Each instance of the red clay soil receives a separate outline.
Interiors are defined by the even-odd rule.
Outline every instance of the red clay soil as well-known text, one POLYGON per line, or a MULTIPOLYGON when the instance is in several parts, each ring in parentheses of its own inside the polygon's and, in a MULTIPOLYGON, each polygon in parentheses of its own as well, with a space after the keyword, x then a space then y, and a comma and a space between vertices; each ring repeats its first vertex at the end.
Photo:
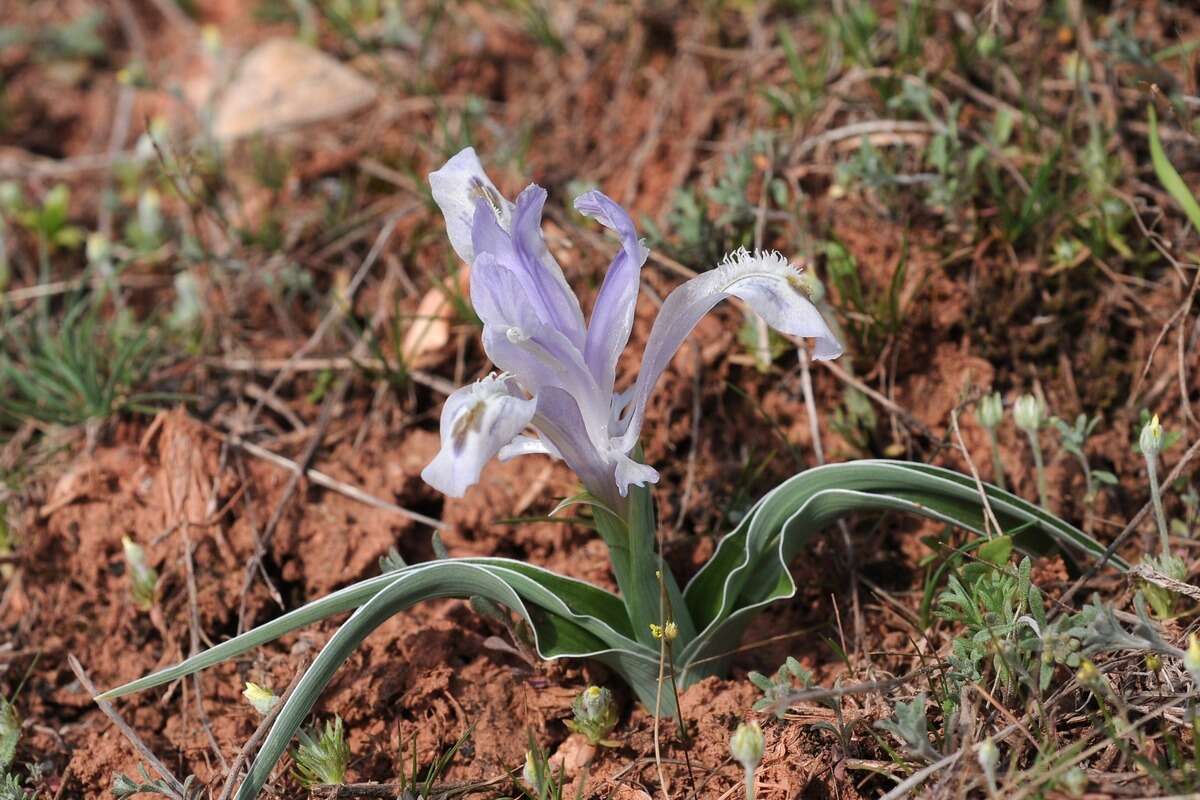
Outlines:
MULTIPOLYGON (((186 356, 166 376, 203 402, 148 418, 128 416, 88 436, 70 434, 34 467, 7 505, 19 547, 0 599, 0 686, 8 696, 24 681, 17 703, 24 725, 17 762, 41 765, 44 792, 63 797, 106 797, 115 774, 138 775, 139 756, 95 705, 66 665, 73 653, 100 688, 126 682, 377 571, 390 546, 411 563, 433 558, 429 527, 305 482, 286 497, 291 472, 225 444, 272 376, 250 375, 186 356), (121 547, 125 535, 142 544, 160 577, 150 612, 133 604, 121 547), (283 502, 259 569, 249 570, 269 521, 283 502)), ((1002 386, 1012 396, 1035 381, 1027 366, 1060 344, 1038 386, 1061 417, 1100 407, 1116 409, 1091 445, 1094 464, 1137 477, 1140 459, 1129 448, 1136 409, 1120 405, 1144 363, 1150 376, 1138 403, 1168 412, 1175 405, 1176 348, 1151 346, 1179 298, 1119 285, 1104 297, 1073 298, 1051 324, 1034 318, 1036 263, 1013 263, 998 243, 946 262, 955 234, 926 216, 897 223, 859 197, 838 195, 821 171, 803 176, 808 217, 855 256, 865 286, 882 289, 905 258, 904 327, 863 363, 839 362, 889 399, 865 449, 830 424, 847 387, 822 367, 813 371, 825 453, 830 460, 885 454, 968 468, 949 431, 951 413, 981 387, 1002 386)), ((504 125, 536 133, 527 173, 555 188, 582 177, 661 221, 676 189, 713 165, 710 139, 746 112, 752 76, 724 57, 699 20, 650 12, 624 36, 613 36, 602 18, 581 27, 580 51, 557 55, 480 4, 463 6, 482 34, 450 41, 437 88, 447 97, 483 96, 504 125)), ((522 766, 528 734, 575 767, 581 748, 564 727, 574 695, 593 681, 614 688, 622 710, 617 749, 599 748, 586 772, 587 797, 644 798, 658 793, 653 720, 603 668, 583 662, 529 663, 515 650, 504 626, 458 601, 438 601, 399 614, 371 636, 338 674, 316 709, 318 719, 340 714, 349 735, 351 781, 395 781, 414 740, 423 766, 474 727, 443 781, 494 781, 522 766)), ((663 767, 674 796, 727 797, 741 777, 728 755, 728 736, 758 697, 745 672, 770 672, 794 654, 824 687, 908 674, 947 641, 939 626, 916 646, 909 613, 920 601, 926 538, 941 528, 889 518, 859 520, 850 528, 858 590, 854 591, 843 538, 834 531, 817 538, 793 567, 800 593, 756 621, 728 680, 707 679, 681 697, 691 745, 662 728, 663 767)), ((670 564, 684 580, 702 564, 737 512, 780 480, 815 462, 796 359, 787 355, 766 375, 757 372, 737 338, 742 316, 727 306, 701 323, 662 381, 645 423, 645 456, 663 475, 655 494, 670 564)), ((603 545, 587 528, 562 522, 503 522, 545 514, 577 488, 567 468, 537 457, 491 464, 467 498, 447 501, 418 476, 435 452, 441 395, 417 383, 388 391, 381 405, 374 381, 360 377, 335 407, 313 467, 380 499, 445 521, 442 539, 452 556, 483 554, 518 557, 613 589, 603 545)), ((115 707, 177 776, 194 775, 217 792, 229 764, 260 721, 240 694, 246 680, 283 690, 337 628, 329 619, 169 687, 118 700, 115 707)), ((303 221, 325 176, 342 175, 389 198, 388 213, 416 202, 414 195, 356 170, 375 153, 395 164, 435 166, 419 139, 437 126, 435 112, 384 104, 359 119, 286 140, 296 174, 276 196, 253 183, 244 159, 229 165, 250 222, 277 205, 303 221)), ((882 696, 845 697, 841 714, 855 731, 852 754, 812 723, 832 721, 832 712, 814 703, 782 723, 763 718, 768 747, 759 782, 763 798, 875 796, 886 782, 846 767, 845 757, 887 764, 868 724, 891 713, 882 696)), ((27 50, 2 55, 14 140, 22 154, 60 158, 102 151, 111 125, 112 63, 92 64, 96 79, 63 79, 52 92, 27 50)), ((264 285, 223 284, 212 264, 199 268, 207 303, 206 335, 227 355, 286 358, 304 343, 323 311, 300 304, 280 310, 264 285)), ((439 222, 423 208, 400 220, 383 259, 389 278, 364 286, 357 312, 411 314, 420 297, 393 300, 401 272, 427 290, 448 263, 439 222)), ((273 452, 299 460, 317 427, 316 380, 305 374, 280 391, 288 413, 265 409, 251 438, 273 452)), ((1118 487, 1084 515, 1082 478, 1073 460, 1060 453, 1050 464, 1051 497, 1065 516, 1108 538, 1145 498, 1118 487)), ((552 216, 547 235, 573 286, 595 287, 612 250, 552 216)), ((462 326, 423 368, 459 383, 488 371, 472 326, 462 326)), ((277 32, 269 22, 248 21, 240 3, 196 2, 234 49, 277 32)), ((353 240, 333 266, 314 255, 329 244, 307 230, 306 251, 322 284, 344 285, 371 241, 353 240)), ((150 63, 175 53, 181 32, 137 2, 150 63)), ((1035 497, 1025 441, 1006 431, 1001 456, 1016 490, 1035 497)), ((629 381, 653 319, 655 305, 644 296, 621 375, 629 381)), ((990 476, 987 438, 970 413, 962 415, 962 437, 984 477, 990 476)), ((425 76, 417 56, 390 62, 387 87, 410 85, 425 76)), ((74 188, 75 215, 95 209, 98 183, 84 175, 74 188)), ((1037 564, 1043 590, 1053 595, 1067 578, 1060 559, 1037 564)), ((661 298, 679 279, 652 263, 645 282, 661 298)), ((169 92, 143 91, 137 106, 151 114, 172 108, 169 92)), ((143 311, 171 301, 155 289, 133 289, 132 304, 143 311)), ((271 784, 277 796, 305 795, 283 768, 271 784)), ((508 170, 495 177, 510 195, 525 179, 508 170)), ((1193 348, 1183 356, 1193 384, 1200 359, 1193 348)), ((68 18, 88 5, 76 0, 60 11, 68 18)), ((110 22, 102 35, 120 43, 119 28, 110 22)), ((334 342, 321 353, 341 356, 348 348, 334 342)), ((380 64, 361 58, 355 65, 369 74, 380 64)), ((514 792, 501 779, 484 793, 514 792)), ((20 449, 2 454, 6 473, 20 449)), ((931 64, 946 55, 931 41, 931 64)))

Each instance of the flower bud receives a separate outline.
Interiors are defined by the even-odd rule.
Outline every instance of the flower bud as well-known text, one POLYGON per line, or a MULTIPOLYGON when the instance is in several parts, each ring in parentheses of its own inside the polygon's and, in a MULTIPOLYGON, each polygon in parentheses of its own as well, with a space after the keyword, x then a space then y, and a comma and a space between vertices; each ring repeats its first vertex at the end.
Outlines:
POLYGON ((1045 410, 1041 402, 1034 396, 1030 394, 1024 394, 1015 401, 1013 408, 1013 417, 1016 424, 1019 428, 1029 433, 1035 433, 1043 424, 1045 410))
POLYGON ((539 764, 532 751, 527 751, 522 776, 524 781, 534 792, 539 797, 545 794, 548 783, 544 764, 539 764))
POLYGON ((977 417, 981 425, 988 429, 994 429, 999 426, 1003 418, 1003 402, 999 392, 994 392, 981 397, 977 409, 977 417))
POLYGON ((733 757, 738 762, 747 770, 753 770, 758 766, 762 759, 765 743, 764 736, 757 722, 743 723, 739 724, 730 740, 730 750, 733 757))
POLYGON ((1102 680, 1102 676, 1099 670, 1093 662, 1089 659, 1084 659, 1076 674, 1076 679, 1080 684, 1089 688, 1096 688, 1102 680))
POLYGON ((258 684, 247 681, 242 694, 255 710, 260 714, 266 716, 280 700, 270 689, 258 684))
POLYGON ((801 287, 813 303, 820 303, 826 298, 826 289, 824 284, 812 269, 802 269, 797 278, 801 287))
POLYGON ((103 233, 97 232, 92 232, 87 236, 85 252, 88 262, 92 265, 101 265, 108 262, 112 254, 110 241, 103 233))
POLYGON ((16 747, 19 741, 22 724, 21 720, 12 702, 0 696, 0 765, 11 765, 16 747))
POLYGON ((127 568, 131 583, 131 593, 138 606, 144 610, 148 610, 153 606, 156 586, 158 576, 155 570, 147 564, 144 549, 129 537, 125 536, 121 539, 127 568))
POLYGON ((668 642, 672 641, 677 638, 678 632, 677 624, 673 621, 668 621, 662 626, 652 623, 649 625, 653 639, 660 640, 665 637, 668 642))
POLYGON ((590 686, 576 697, 572 704, 574 719, 566 721, 567 728, 585 736, 591 745, 602 744, 610 744, 610 740, 606 738, 617 724, 617 708, 609 689, 596 686, 590 686))
POLYGON ((215 55, 221 52, 223 46, 221 34, 219 28, 215 25, 210 23, 201 26, 201 43, 206 53, 210 55, 215 55))
POLYGON ((1163 432, 1158 415, 1154 415, 1150 421, 1143 427, 1139 437, 1139 446, 1144 455, 1148 457, 1154 457, 1162 450, 1163 432))
POLYGON ((9 212, 14 212, 24 204, 24 196, 20 184, 12 180, 8 181, 0 182, 0 209, 9 212))
POLYGON ((143 192, 138 201, 136 212, 138 226, 143 236, 149 241, 157 241, 162 231, 163 225, 163 219, 161 211, 161 199, 159 194, 155 189, 151 188, 143 192))
POLYGON ((980 745, 977 751, 977 759, 984 773, 990 787, 994 787, 996 783, 995 778, 996 767, 999 760, 999 750, 992 737, 987 737, 980 745))
POLYGON ((1195 633, 1189 634, 1189 644, 1183 659, 1183 666, 1189 673, 1195 682, 1200 683, 1200 640, 1195 633))
POLYGON ((1076 766, 1067 771, 1063 776, 1062 780, 1064 787, 1070 795, 1078 797, 1082 795, 1086 789, 1088 783, 1086 774, 1082 768, 1076 766))

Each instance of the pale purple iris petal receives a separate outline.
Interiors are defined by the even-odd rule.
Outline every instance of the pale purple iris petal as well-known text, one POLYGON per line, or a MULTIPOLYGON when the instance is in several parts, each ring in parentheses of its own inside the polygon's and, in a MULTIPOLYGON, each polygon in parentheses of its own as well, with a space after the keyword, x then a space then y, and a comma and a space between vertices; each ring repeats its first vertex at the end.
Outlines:
POLYGON ((455 393, 447 401, 442 420, 442 450, 421 475, 446 494, 459 495, 477 479, 484 462, 497 454, 504 458, 537 453, 562 458, 591 492, 616 510, 624 509, 629 486, 657 482, 657 471, 631 458, 654 385, 698 320, 723 298, 739 297, 773 327, 789 335, 814 338, 816 359, 834 358, 842 352, 839 343, 803 291, 799 274, 779 253, 732 253, 722 265, 685 283, 667 297, 654 324, 635 385, 614 395, 615 368, 631 332, 642 267, 648 255, 627 212, 597 190, 576 199, 576 208, 617 233, 623 245, 607 271, 586 330, 578 302, 541 237, 541 219, 546 193, 530 185, 512 206, 495 191, 470 148, 429 177, 456 250, 472 262, 471 301, 484 324, 483 345, 490 359, 507 373, 503 379, 491 378, 455 393), (538 438, 522 434, 530 426, 538 438))
POLYGON ((642 486, 657 483, 659 479, 659 473, 650 466, 638 462, 618 451, 614 451, 613 458, 615 462, 614 473, 614 479, 619 495, 623 497, 627 496, 630 485, 642 486))
POLYGON ((546 455, 561 461, 561 456, 549 442, 542 438, 522 435, 517 437, 510 443, 500 450, 498 457, 503 462, 524 455, 546 455))
POLYGON ((580 213, 594 218, 606 227, 618 233, 623 247, 610 264, 596 299, 588 326, 584 352, 585 360, 602 391, 611 393, 615 384, 616 364, 628 341, 632 328, 638 295, 641 269, 649 253, 639 240, 634 224, 623 208, 600 191, 591 191, 575 199, 575 207, 580 213))
POLYGON ((483 340, 485 352, 498 367, 513 374, 527 392, 536 396, 549 387, 561 389, 574 398, 582 413, 583 431, 599 446, 608 442, 608 397, 599 391, 578 350, 556 329, 534 318, 526 318, 523 326, 515 325, 505 328, 485 324, 483 340))
POLYGON ((525 290, 516 274, 497 260, 491 252, 480 252, 476 257, 470 276, 470 297, 472 306, 476 314, 484 324, 504 329, 513 326, 527 325, 530 320, 537 320, 534 311, 527 301, 525 290))
POLYGON ((458 389, 447 398, 441 417, 441 447, 435 458, 420 474, 429 485, 450 496, 461 497, 470 486, 477 482, 484 466, 506 445, 513 441, 531 422, 537 405, 536 401, 512 394, 504 378, 490 376, 475 383, 458 389))
POLYGON ((513 205, 501 195, 484 170, 474 149, 469 147, 454 156, 440 169, 429 174, 431 191, 446 220, 447 231, 453 248, 460 257, 470 265, 476 252, 472 242, 472 233, 476 204, 481 200, 487 203, 494 218, 505 231, 511 228, 513 205))
POLYGON ((582 314, 578 300, 567 284, 560 267, 546 248, 541 232, 541 216, 546 194, 542 188, 531 184, 519 195, 513 212, 511 229, 506 229, 485 204, 479 203, 473 219, 472 241, 475 254, 490 253, 500 263, 517 275, 526 292, 526 301, 543 321, 563 334, 576 347, 582 351, 585 333, 582 314))
POLYGON ((541 320, 525 296, 522 278, 490 253, 480 252, 472 271, 471 292, 473 306, 484 323, 483 341, 485 352, 498 367, 514 376, 526 392, 534 396, 545 386, 556 386, 571 394, 584 411, 589 433, 599 442, 606 442, 610 397, 599 389, 578 348, 555 327, 541 320))
POLYGON ((544 296, 554 318, 554 326, 582 351, 585 333, 584 321, 578 298, 567 283, 561 268, 549 251, 542 235, 541 222, 547 193, 541 186, 530 185, 518 196, 513 218, 512 232, 514 247, 522 262, 526 264, 536 279, 540 293, 544 296))
POLYGON ((549 387, 538 393, 533 425, 538 432, 576 474, 585 487, 613 509, 619 509, 622 504, 614 477, 614 465, 607 452, 600 449, 587 434, 585 420, 575 399, 570 394, 554 387, 549 387))
POLYGON ((816 339, 814 358, 832 359, 841 354, 842 348, 816 308, 804 293, 798 271, 779 253, 751 253, 740 250, 730 255, 719 267, 689 280, 674 290, 665 300, 654 323, 643 357, 630 413, 622 422, 623 429, 619 449, 626 453, 636 444, 649 397, 658 379, 684 340, 701 318, 720 301, 732 296, 741 298, 770 325, 788 335, 816 339))

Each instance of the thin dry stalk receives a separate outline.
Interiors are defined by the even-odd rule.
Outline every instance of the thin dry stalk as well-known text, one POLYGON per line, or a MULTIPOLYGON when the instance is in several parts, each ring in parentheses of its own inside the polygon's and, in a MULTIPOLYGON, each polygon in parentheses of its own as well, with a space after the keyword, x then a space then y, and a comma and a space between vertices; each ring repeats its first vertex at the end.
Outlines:
POLYGON ((174 775, 155 755, 108 701, 95 697, 100 693, 83 668, 74 654, 68 654, 68 665, 86 691, 92 696, 94 701, 100 709, 118 729, 140 755, 181 800, 185 797, 185 787, 174 775))

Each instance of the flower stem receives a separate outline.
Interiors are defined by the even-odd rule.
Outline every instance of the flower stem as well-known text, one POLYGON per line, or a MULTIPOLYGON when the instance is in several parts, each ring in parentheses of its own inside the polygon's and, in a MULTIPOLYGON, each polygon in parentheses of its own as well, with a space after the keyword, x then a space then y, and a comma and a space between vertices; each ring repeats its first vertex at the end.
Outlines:
POLYGON ((1034 458, 1039 502, 1043 509, 1050 511, 1048 500, 1043 456, 1038 437, 1036 431, 1028 430, 1027 432, 1034 458))
POLYGON ((1006 486, 1005 475, 1003 465, 1001 460, 997 436, 994 428, 987 429, 990 442, 993 468, 993 479, 996 485, 1003 490, 1006 490, 1006 486))
POLYGON ((755 778, 756 768, 752 767, 747 767, 745 770, 745 794, 746 800, 754 800, 755 796, 755 778))
MULTIPOLYGON (((651 494, 645 487, 630 487, 628 511, 624 519, 601 508, 594 509, 595 526, 609 549, 611 566, 632 624, 636 640, 657 651, 658 643, 651 634, 651 624, 660 624, 658 567, 659 557, 655 545, 656 522, 651 494)), ((696 630, 676 580, 669 570, 664 569, 662 577, 674 614, 681 646, 695 638, 696 630)))
POLYGON ((1147 469, 1151 492, 1151 499, 1160 536, 1161 556, 1164 557, 1170 554, 1168 535, 1169 531, 1164 512, 1157 472, 1156 456, 1146 453, 1146 459, 1147 469))

